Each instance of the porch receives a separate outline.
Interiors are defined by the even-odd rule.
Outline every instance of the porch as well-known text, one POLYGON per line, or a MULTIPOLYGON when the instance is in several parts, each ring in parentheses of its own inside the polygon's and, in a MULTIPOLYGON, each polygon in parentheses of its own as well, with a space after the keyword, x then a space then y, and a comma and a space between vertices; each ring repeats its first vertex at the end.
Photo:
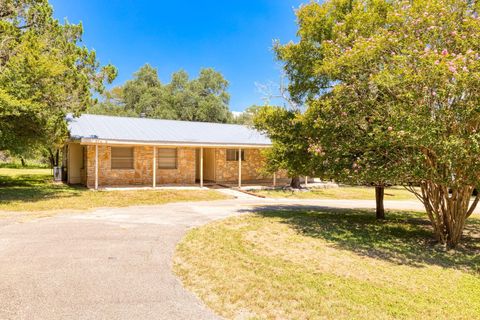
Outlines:
POLYGON ((267 184, 274 185, 282 178, 287 178, 280 175, 268 175, 262 171, 264 159, 260 148, 245 147, 213 146, 152 145, 100 144, 84 144, 72 142, 67 144, 64 150, 64 165, 67 169, 67 183, 72 184, 82 184, 96 190, 100 188, 137 187, 153 188, 162 187, 203 187, 209 184, 224 184, 230 186, 241 187, 247 185, 267 184))

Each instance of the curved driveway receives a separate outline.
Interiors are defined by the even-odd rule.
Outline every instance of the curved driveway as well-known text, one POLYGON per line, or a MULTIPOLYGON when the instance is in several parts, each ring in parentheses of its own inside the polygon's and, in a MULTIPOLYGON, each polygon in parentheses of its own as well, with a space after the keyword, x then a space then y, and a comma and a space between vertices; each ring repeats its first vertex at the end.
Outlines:
MULTIPOLYGON (((302 205, 359 208, 369 208, 374 206, 374 201, 304 200, 267 200, 241 195, 238 199, 221 201, 186 203, 175 203, 159 206, 98 209, 87 213, 68 214, 21 223, 0 221, 0 319, 213 319, 218 318, 192 294, 183 289, 182 285, 172 273, 172 261, 175 245, 190 227, 198 226, 213 220, 242 213, 255 206, 302 205)), ((420 203, 409 201, 387 201, 385 207, 393 209, 422 209, 420 203)))

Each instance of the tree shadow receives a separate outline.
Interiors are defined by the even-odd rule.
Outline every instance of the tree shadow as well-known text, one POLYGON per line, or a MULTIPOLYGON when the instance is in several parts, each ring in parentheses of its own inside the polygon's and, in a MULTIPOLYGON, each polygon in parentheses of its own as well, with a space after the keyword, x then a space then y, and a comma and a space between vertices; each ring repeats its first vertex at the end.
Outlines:
POLYGON ((23 174, 15 176, 0 175, 0 204, 6 204, 14 202, 34 202, 48 199, 61 198, 66 198, 78 196, 87 189, 85 187, 77 186, 69 186, 62 183, 53 183, 48 175, 38 174, 23 174))
POLYGON ((326 240, 334 247, 351 251, 357 254, 398 264, 412 266, 420 268, 426 265, 435 265, 447 268, 459 269, 480 275, 480 217, 468 219, 461 245, 455 250, 446 250, 435 242, 430 224, 425 215, 420 213, 400 212, 387 212, 387 219, 383 221, 377 221, 373 210, 349 209, 341 209, 312 206, 290 206, 269 206, 257 207, 249 211, 261 216, 277 218, 283 223, 287 224, 302 235, 326 240))

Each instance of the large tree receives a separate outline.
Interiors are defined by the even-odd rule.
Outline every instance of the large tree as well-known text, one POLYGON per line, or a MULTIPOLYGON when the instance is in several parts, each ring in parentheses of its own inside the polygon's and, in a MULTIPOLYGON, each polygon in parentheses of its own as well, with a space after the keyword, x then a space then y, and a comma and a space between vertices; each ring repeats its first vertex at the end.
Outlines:
POLYGON ((229 108, 229 95, 227 91, 228 83, 220 73, 210 68, 201 69, 198 78, 190 79, 188 74, 182 70, 173 73, 169 84, 162 84, 159 78, 157 69, 146 63, 135 73, 133 79, 129 80, 121 87, 116 87, 119 99, 113 101, 108 97, 98 105, 88 111, 103 114, 144 116, 152 118, 173 119, 195 121, 218 122, 229 122, 233 119, 229 108))
POLYGON ((112 81, 116 75, 115 67, 109 65, 101 68, 94 52, 80 45, 83 30, 81 24, 61 23, 53 17, 53 11, 47 0, 0 0, 0 150, 8 150, 20 154, 31 148, 42 147, 49 149, 53 159, 53 150, 61 144, 67 135, 65 116, 70 112, 77 114, 93 103, 92 91, 102 92, 105 81, 112 81))
POLYGON ((300 42, 277 47, 279 55, 286 63, 286 70, 290 77, 292 94, 299 99, 306 98, 310 107, 306 121, 312 133, 314 153, 325 153, 326 157, 318 156, 318 162, 338 168, 332 161, 352 160, 352 176, 366 170, 388 181, 400 182, 408 186, 424 204, 438 241, 451 247, 456 246, 460 240, 466 219, 471 215, 478 201, 478 196, 470 203, 473 189, 479 186, 480 124, 480 93, 478 89, 480 78, 480 22, 478 18, 479 2, 458 0, 406 1, 373 0, 369 1, 333 0, 320 4, 313 2, 302 7, 298 12, 300 42), (360 163, 350 156, 357 154, 363 159, 360 163), (328 127, 335 129, 331 134, 327 132, 328 127), (322 134, 337 141, 322 138, 322 134), (329 158, 329 150, 336 156, 329 158), (354 139, 349 139, 348 131, 354 139))

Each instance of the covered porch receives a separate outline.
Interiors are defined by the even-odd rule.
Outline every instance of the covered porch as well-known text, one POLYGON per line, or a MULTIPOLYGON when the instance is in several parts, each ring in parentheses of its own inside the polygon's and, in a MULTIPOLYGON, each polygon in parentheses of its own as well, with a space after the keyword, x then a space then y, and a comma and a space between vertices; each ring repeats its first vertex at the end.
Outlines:
POLYGON ((142 144, 116 143, 100 141, 79 141, 68 143, 65 150, 67 173, 67 182, 71 184, 83 184, 90 188, 95 189, 140 187, 149 188, 180 187, 201 187, 222 184, 226 187, 236 187, 240 188, 245 185, 267 185, 274 186, 282 177, 267 174, 262 171, 264 160, 260 147, 221 145, 201 145, 157 144, 149 143, 142 144))

